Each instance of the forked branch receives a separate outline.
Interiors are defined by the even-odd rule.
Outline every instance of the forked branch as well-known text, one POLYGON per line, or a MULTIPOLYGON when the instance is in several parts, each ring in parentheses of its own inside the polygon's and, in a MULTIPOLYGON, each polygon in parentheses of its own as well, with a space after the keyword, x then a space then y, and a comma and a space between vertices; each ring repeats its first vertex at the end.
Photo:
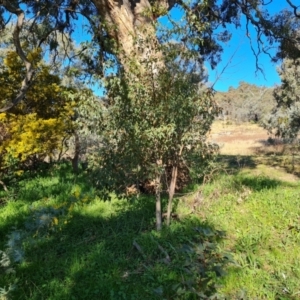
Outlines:
POLYGON ((20 40, 20 35, 24 23, 25 15, 23 10, 19 6, 19 5, 15 7, 11 2, 6 0, 2 0, 2 5, 12 14, 17 15, 17 22, 13 32, 13 41, 16 48, 16 52, 23 62, 26 69, 26 73, 24 79, 22 80, 21 87, 16 97, 8 104, 3 108, 0 109, 0 112, 3 112, 7 111, 16 105, 22 100, 23 100, 30 85, 32 81, 34 74, 34 69, 32 64, 27 58, 22 48, 20 40))

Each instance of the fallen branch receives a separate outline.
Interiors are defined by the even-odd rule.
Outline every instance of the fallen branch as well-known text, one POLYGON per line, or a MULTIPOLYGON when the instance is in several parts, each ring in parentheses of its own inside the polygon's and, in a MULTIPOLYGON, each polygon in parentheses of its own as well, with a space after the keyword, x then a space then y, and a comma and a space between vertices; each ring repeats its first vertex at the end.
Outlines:
POLYGON ((170 257, 166 251, 162 246, 158 244, 158 247, 160 250, 165 256, 165 259, 164 257, 163 262, 166 262, 164 263, 169 264, 171 261, 170 257))
POLYGON ((5 183, 0 180, 0 183, 3 187, 6 192, 8 192, 8 190, 5 184, 3 184, 5 183))
POLYGON ((135 241, 134 240, 133 245, 144 258, 145 256, 145 255, 140 245, 135 241))
POLYGON ((151 238, 157 245, 159 249, 165 256, 165 258, 163 260, 164 263, 169 264, 171 261, 171 259, 167 252, 158 242, 154 240, 153 236, 151 236, 151 238))
POLYGON ((22 101, 33 80, 34 72, 33 63, 28 60, 27 56, 23 50, 20 39, 20 34, 22 30, 25 18, 25 14, 23 10, 22 10, 17 2, 12 1, 3 0, 1 4, 12 14, 16 15, 17 19, 17 22, 14 29, 13 34, 13 38, 14 46, 16 47, 16 51, 18 55, 24 64, 26 69, 26 73, 24 78, 22 81, 20 89, 15 99, 9 103, 3 108, 0 109, 0 112, 5 112, 15 106, 21 101, 22 101))

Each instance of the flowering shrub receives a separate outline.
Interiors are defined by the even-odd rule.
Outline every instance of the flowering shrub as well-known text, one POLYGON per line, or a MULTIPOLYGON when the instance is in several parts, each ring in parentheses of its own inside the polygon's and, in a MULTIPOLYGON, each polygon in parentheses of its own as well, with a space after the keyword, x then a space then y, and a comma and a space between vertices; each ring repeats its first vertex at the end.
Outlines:
MULTIPOLYGON (((51 74, 50 66, 43 64, 39 48, 31 53, 29 59, 33 61, 38 68, 38 72, 23 101, 15 107, 7 112, 0 114, 0 157, 3 159, 0 162, 0 169, 8 167, 8 160, 12 157, 16 159, 20 162, 24 162, 33 157, 35 158, 42 159, 47 155, 51 157, 55 151, 61 149, 63 139, 69 137, 73 132, 75 125, 72 118, 74 114, 75 100, 70 101, 68 96, 70 90, 62 86, 59 76, 51 74)), ((5 102, 10 101, 15 98, 17 90, 16 87, 20 86, 24 71, 22 63, 15 52, 9 51, 4 61, 4 65, 0 72, 0 85, 1 97, 0 102, 5 102)))

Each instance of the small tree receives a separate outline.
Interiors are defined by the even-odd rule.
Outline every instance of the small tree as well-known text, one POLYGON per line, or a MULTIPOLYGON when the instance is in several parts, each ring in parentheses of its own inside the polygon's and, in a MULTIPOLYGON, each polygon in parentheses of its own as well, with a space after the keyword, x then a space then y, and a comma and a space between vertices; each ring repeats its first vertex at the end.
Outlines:
POLYGON ((282 84, 274 90, 274 96, 277 103, 272 112, 265 120, 264 125, 269 131, 275 130, 275 135, 280 137, 289 138, 295 139, 299 133, 300 127, 300 58, 295 59, 285 58, 281 66, 278 70, 278 72, 281 78, 282 84))
POLYGON ((109 190, 124 192, 127 186, 134 184, 138 185, 139 181, 149 179, 153 181, 156 198, 156 226, 159 231, 162 225, 161 196, 162 186, 162 178, 168 167, 172 168, 171 175, 167 181, 167 187, 169 198, 167 224, 169 224, 172 207, 172 202, 176 186, 179 164, 191 162, 187 159, 189 154, 196 153, 200 156, 208 155, 208 147, 205 142, 205 134, 209 129, 215 115, 218 110, 212 98, 212 91, 203 84, 203 70, 200 65, 187 58, 182 54, 179 58, 177 45, 165 45, 174 56, 169 56, 165 63, 165 67, 161 68, 158 73, 152 60, 145 60, 142 66, 136 69, 136 61, 129 59, 130 72, 121 72, 116 76, 111 77, 107 80, 108 100, 102 131, 103 135, 103 145, 100 151, 100 171, 98 179, 101 184, 109 190))
POLYGON ((99 148, 101 140, 101 135, 98 131, 102 121, 102 111, 104 107, 101 99, 95 96, 92 91, 86 88, 82 88, 75 90, 73 89, 67 93, 69 99, 76 102, 76 106, 74 107, 73 126, 70 138, 66 140, 65 144, 67 145, 65 151, 72 152, 72 160, 71 158, 74 173, 79 173, 79 165, 80 159, 85 164, 87 164, 87 157, 89 153, 92 153, 99 148))

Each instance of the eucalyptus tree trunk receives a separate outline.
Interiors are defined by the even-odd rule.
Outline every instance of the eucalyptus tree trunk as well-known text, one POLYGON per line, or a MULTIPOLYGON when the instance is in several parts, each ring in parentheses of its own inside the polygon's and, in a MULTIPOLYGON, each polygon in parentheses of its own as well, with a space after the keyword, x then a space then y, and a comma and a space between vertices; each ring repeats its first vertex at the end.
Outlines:
POLYGON ((166 223, 167 221, 167 226, 171 225, 170 224, 172 209, 172 204, 175 191, 177 179, 178 170, 178 166, 176 163, 172 168, 171 180, 169 188, 169 197, 167 209, 167 216, 166 223))
MULTIPOLYGON (((135 75, 138 82, 144 74, 145 78, 151 74, 154 81, 148 84, 155 84, 155 75, 165 66, 163 55, 158 46, 158 42, 156 36, 155 20, 160 15, 165 14, 174 4, 167 3, 167 0, 157 0, 150 2, 147 0, 92 0, 96 7, 100 16, 104 21, 104 27, 110 38, 114 43, 115 53, 124 69, 125 72, 130 72, 133 77, 132 70, 135 75), (131 66, 134 61, 135 69, 131 66)), ((162 226, 161 191, 161 164, 159 159, 157 165, 158 171, 155 176, 156 213, 156 226, 157 230, 161 230, 162 226)))
POLYGON ((128 63, 128 58, 135 58, 137 63, 141 63, 143 60, 148 59, 156 60, 156 69, 163 65, 163 55, 157 50, 157 42, 154 21, 161 15, 166 13, 175 3, 170 3, 166 0, 157 0, 151 3, 147 0, 120 0, 116 1, 112 0, 92 0, 97 9, 99 14, 104 21, 105 30, 106 30, 110 38, 114 41, 116 48, 116 54, 125 70, 129 70, 128 63), (143 45, 139 45, 139 41, 147 41, 147 45, 143 45))
POLYGON ((161 194, 161 184, 162 170, 163 164, 162 166, 162 161, 161 159, 157 159, 156 161, 156 165, 155 184, 155 188, 156 208, 156 228, 159 232, 161 230, 162 226, 162 213, 161 194))

